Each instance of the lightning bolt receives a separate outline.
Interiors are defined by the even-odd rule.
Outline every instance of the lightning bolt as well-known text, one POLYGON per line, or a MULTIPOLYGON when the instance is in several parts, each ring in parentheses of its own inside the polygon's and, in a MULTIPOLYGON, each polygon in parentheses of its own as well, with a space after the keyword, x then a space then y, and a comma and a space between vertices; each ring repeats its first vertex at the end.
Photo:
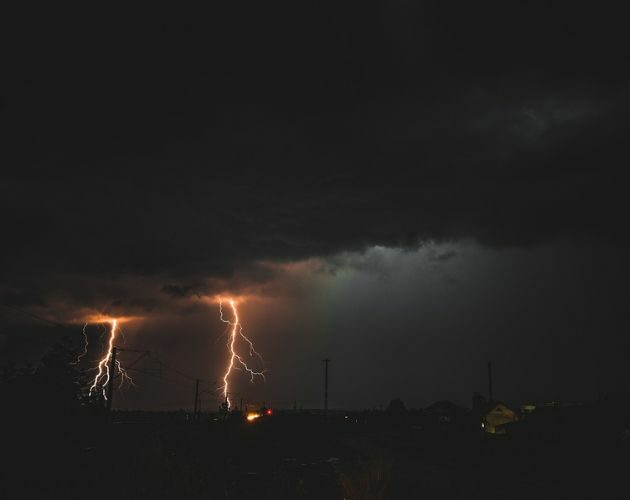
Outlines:
POLYGON ((73 364, 78 365, 81 359, 87 354, 88 350, 88 339, 86 331, 86 329, 89 323, 86 322, 83 327, 82 332, 84 340, 84 345, 83 352, 79 354, 77 358, 73 364))
MULTIPOLYGON (((100 389, 104 398, 107 399, 106 392, 106 388, 110 381, 113 383, 113 379, 117 374, 110 374, 110 362, 114 345, 114 341, 118 332, 123 333, 118 326, 118 320, 112 319, 110 328, 106 354, 100 359, 96 368, 97 373, 93 380, 92 384, 89 390, 90 397, 96 391, 100 389)), ((117 373, 121 378, 121 387, 125 380, 129 382, 133 385, 133 380, 122 367, 117 359, 114 366, 117 373)), ((86 349, 87 347, 87 337, 86 339, 86 349)))
POLYGON ((239 318, 236 303, 233 299, 229 299, 228 301, 232 310, 233 320, 225 319, 223 312, 223 301, 219 299, 220 317, 221 321, 231 327, 227 344, 230 355, 229 363, 223 377, 223 383, 222 389, 224 398, 227 404, 228 410, 231 406, 231 401, 229 398, 229 379, 231 374, 234 369, 244 369, 250 376, 250 382, 254 383, 255 376, 258 376, 265 380, 265 369, 259 372, 252 369, 246 364, 241 355, 236 352, 236 342, 239 337, 249 345, 249 357, 256 355, 263 362, 262 356, 255 349, 251 340, 245 336, 239 318))

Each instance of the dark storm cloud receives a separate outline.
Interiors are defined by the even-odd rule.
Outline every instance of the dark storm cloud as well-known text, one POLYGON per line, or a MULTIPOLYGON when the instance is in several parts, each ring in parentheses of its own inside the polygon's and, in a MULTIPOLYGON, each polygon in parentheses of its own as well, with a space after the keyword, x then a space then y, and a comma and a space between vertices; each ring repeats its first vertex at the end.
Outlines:
POLYGON ((426 240, 451 241, 469 237, 492 246, 528 245, 558 239, 626 243, 627 237, 623 216, 627 203, 619 167, 627 156, 622 135, 629 105, 621 20, 613 14, 552 7, 538 2, 447 5, 442 2, 399 2, 362 3, 359 8, 338 5, 214 5, 190 9, 169 5, 95 12, 84 6, 65 12, 47 5, 40 10, 15 11, 14 27, 6 31, 13 48, 4 95, 1 131, 6 145, 0 206, 5 245, 2 250, 3 281, 23 294, 63 289, 71 302, 114 309, 153 310, 168 299, 222 290, 220 285, 206 285, 204 279, 224 280, 248 266, 248 279, 261 283, 272 281, 270 268, 255 268, 258 261, 284 261, 362 249, 369 245, 413 247, 426 240))
POLYGON ((46 304, 42 296, 32 290, 27 291, 21 289, 0 287, 0 302, 8 306, 15 307, 42 306, 46 304))
POLYGON ((168 295, 174 297, 179 298, 183 298, 188 296, 192 293, 197 289, 198 289, 199 285, 182 285, 168 284, 163 286, 161 290, 168 295))

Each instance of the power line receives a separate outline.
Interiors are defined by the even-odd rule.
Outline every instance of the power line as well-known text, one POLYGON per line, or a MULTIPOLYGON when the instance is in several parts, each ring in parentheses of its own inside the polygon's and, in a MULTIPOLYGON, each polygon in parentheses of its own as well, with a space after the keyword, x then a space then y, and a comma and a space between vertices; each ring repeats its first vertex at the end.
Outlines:
POLYGON ((184 372, 176 368, 165 362, 161 359, 154 355, 150 356, 164 367, 181 376, 191 381, 196 381, 198 378, 202 382, 215 385, 216 381, 210 381, 202 378, 196 377, 190 374, 184 372))
POLYGON ((190 389, 194 386, 191 384, 184 384, 179 381, 168 378, 161 375, 156 375, 148 371, 136 368, 131 368, 130 371, 135 371, 154 378, 172 383, 186 389, 190 389))
POLYGON ((52 325, 60 328, 67 329, 71 326, 59 323, 40 316, 25 310, 25 309, 10 305, 6 304, 0 304, 2 306, 6 308, 11 309, 17 312, 22 314, 52 325))
MULTIPOLYGON (((184 373, 166 364, 159 359, 152 355, 151 351, 139 351, 144 354, 138 358, 125 369, 139 372, 178 384, 182 387, 188 388, 193 386, 193 384, 184 384, 173 379, 166 378, 161 375, 155 375, 147 370, 136 368, 133 366, 142 359, 146 357, 149 357, 159 363, 161 369, 165 368, 189 380, 194 381, 198 380, 210 385, 216 385, 216 381, 210 381, 199 378, 195 378, 184 373)), ((200 393, 210 392, 206 389, 202 389, 200 393)))
POLYGON ((170 364, 165 362, 152 351, 150 350, 138 349, 122 348, 118 348, 118 351, 127 352, 133 352, 138 353, 143 355, 135 361, 131 366, 142 358, 146 356, 160 364, 161 367, 171 371, 184 378, 191 381, 195 381, 198 380, 203 383, 212 385, 216 385, 216 380, 212 381, 201 378, 185 372, 175 367, 170 364))

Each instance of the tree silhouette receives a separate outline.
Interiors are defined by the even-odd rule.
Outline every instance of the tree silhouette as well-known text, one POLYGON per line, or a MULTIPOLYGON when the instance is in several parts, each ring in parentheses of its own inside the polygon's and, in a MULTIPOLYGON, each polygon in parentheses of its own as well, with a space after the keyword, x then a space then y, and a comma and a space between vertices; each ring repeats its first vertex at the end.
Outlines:
POLYGON ((3 404, 2 418, 13 427, 28 430, 28 435, 41 438, 40 434, 44 434, 54 427, 55 434, 75 428, 79 419, 85 414, 89 401, 86 394, 86 376, 75 363, 77 352, 67 340, 54 345, 35 367, 29 365, 19 368, 12 366, 5 367, 0 376, 0 399, 3 404))

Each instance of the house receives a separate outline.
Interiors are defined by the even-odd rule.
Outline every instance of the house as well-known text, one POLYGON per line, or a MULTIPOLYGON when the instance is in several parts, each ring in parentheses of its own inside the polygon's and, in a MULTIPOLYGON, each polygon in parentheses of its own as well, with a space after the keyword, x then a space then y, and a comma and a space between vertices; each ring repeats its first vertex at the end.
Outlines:
POLYGON ((502 402, 490 402, 484 411, 481 424, 484 431, 490 434, 506 434, 506 425, 519 421, 520 417, 518 413, 513 410, 506 404, 502 402))

